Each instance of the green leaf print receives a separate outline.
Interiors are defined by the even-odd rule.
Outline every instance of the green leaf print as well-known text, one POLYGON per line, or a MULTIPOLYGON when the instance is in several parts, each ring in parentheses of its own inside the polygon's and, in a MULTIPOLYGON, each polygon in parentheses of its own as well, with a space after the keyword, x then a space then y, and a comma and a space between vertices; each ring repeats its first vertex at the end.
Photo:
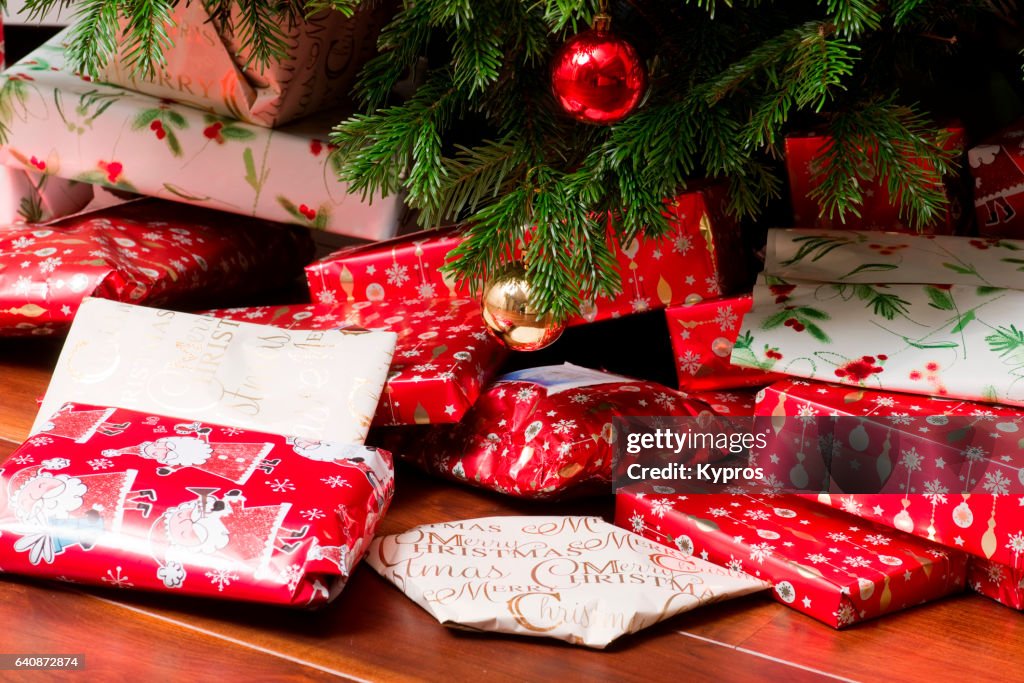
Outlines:
POLYGON ((874 287, 866 285, 861 285, 856 288, 856 295, 871 307, 875 315, 880 316, 888 320, 893 320, 898 316, 908 317, 910 303, 895 294, 880 291, 874 287))
POLYGON ((1024 331, 1018 329, 1012 324, 1007 327, 999 327, 991 334, 986 336, 985 340, 988 344, 991 351, 998 353, 1001 358, 1016 352, 1024 352, 1024 331))
POLYGON ((895 264, 879 263, 875 263, 871 264, 864 264, 855 268, 843 276, 843 279, 848 278, 860 273, 869 272, 880 272, 893 270, 898 268, 899 266, 895 264))
POLYGON ((1024 271, 1024 259, 1009 258, 1000 259, 1004 262, 1019 265, 1019 267, 1015 269, 1019 271, 1024 271))
POLYGON ((931 286, 926 286, 925 291, 930 301, 931 306, 940 310, 954 310, 955 306, 951 296, 947 291, 931 286))
POLYGON ((972 309, 963 314, 959 319, 955 326, 951 329, 951 333, 960 333, 971 322, 976 319, 975 311, 972 309))
POLYGON ((835 238, 811 235, 794 238, 793 243, 801 243, 793 258, 781 263, 784 267, 797 263, 810 256, 812 261, 818 261, 832 251, 836 249, 854 243, 850 238, 835 238))
POLYGON ((952 270, 960 274, 975 275, 976 271, 972 268, 966 267, 951 263, 946 262, 941 264, 948 269, 952 270))

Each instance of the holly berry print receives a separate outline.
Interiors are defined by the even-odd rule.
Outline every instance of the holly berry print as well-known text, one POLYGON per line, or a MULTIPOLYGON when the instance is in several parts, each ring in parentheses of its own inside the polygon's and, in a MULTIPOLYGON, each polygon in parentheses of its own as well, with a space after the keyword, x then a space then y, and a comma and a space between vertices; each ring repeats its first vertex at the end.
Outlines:
POLYGON ((793 230, 772 232, 765 273, 754 290, 754 309, 745 317, 741 335, 750 354, 733 354, 733 363, 798 376, 886 390, 1024 405, 1024 332, 1018 324, 1024 293, 1013 288, 1020 287, 1024 245, 1015 241, 860 233, 811 233, 793 230))
POLYGON ((364 198, 350 194, 339 180, 330 156, 312 144, 324 138, 337 118, 333 113, 314 117, 284 128, 265 128, 105 83, 95 82, 66 69, 65 33, 60 34, 0 76, 0 128, 7 130, 6 143, 0 150, 0 163, 65 178, 271 220, 338 232, 366 239, 383 239, 395 234, 402 204, 398 196, 364 198), (32 161, 47 165, 43 170, 32 161))

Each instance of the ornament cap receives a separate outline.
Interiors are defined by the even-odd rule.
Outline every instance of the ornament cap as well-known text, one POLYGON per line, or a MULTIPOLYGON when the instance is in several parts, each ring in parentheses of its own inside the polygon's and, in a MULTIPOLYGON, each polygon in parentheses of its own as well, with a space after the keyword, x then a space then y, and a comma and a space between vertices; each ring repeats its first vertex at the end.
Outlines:
POLYGON ((603 12, 596 15, 593 20, 591 28, 596 32, 606 33, 611 30, 612 20, 611 16, 608 14, 603 12))

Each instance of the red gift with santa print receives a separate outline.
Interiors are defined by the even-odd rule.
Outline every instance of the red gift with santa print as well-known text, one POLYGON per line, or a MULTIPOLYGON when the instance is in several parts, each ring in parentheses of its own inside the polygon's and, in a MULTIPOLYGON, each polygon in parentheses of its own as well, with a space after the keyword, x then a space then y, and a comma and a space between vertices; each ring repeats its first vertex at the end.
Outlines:
POLYGON ((980 235, 1024 239, 1024 120, 1020 120, 967 152, 970 172, 974 180, 974 204, 980 235))
POLYGON ((360 445, 328 443, 155 416, 128 410, 67 404, 0 466, 0 565, 8 572, 79 583, 307 607, 323 606, 340 592, 371 538, 393 495, 393 467, 389 453, 360 445))
POLYGON ((740 494, 666 495, 619 492, 616 497, 616 524, 652 539, 718 564, 772 582, 777 601, 838 629, 964 590, 968 556, 961 553, 791 496, 758 497, 740 494))
POLYGON ((730 355, 743 353, 747 339, 739 340, 740 320, 750 310, 752 301, 749 295, 716 299, 667 308, 665 312, 675 358, 679 387, 683 391, 705 391, 767 385, 783 376, 753 368, 730 365, 730 355))
POLYGON ((615 435, 614 418, 632 416, 692 416, 710 412, 705 404, 661 385, 566 364, 528 369, 507 374, 493 381, 458 425, 437 425, 424 430, 391 430, 385 435, 378 435, 390 450, 443 477, 517 497, 541 499, 610 492, 615 435))
POLYGON ((486 332, 477 302, 466 299, 435 298, 424 300, 362 301, 323 305, 309 304, 224 309, 207 312, 214 316, 292 329, 318 330, 353 326, 392 331, 399 335, 386 384, 373 422, 373 426, 456 422, 466 413, 507 354, 505 348, 486 332))
MULTIPOLYGON (((570 325, 592 322, 718 296, 742 286, 747 271, 738 224, 725 210, 726 194, 722 186, 710 185, 701 189, 685 192, 665 202, 670 229, 664 238, 632 241, 628 244, 615 246, 615 254, 622 279, 622 292, 613 298, 602 297, 582 303, 580 315, 569 320, 570 325)), ((453 276, 439 270, 448 260, 448 254, 463 240, 457 228, 416 233, 387 241, 343 249, 307 267, 307 279, 313 301, 326 304, 361 301, 391 301, 397 299, 428 299, 440 296, 459 298, 471 296, 468 283, 459 284, 453 276)))
POLYGON ((227 303, 234 297, 253 294, 289 284, 312 254, 312 243, 306 230, 155 200, 122 205, 67 219, 51 226, 15 225, 0 227, 0 336, 47 334, 66 331, 83 299, 90 296, 137 304, 156 306, 172 303, 180 307, 204 303, 227 303))
MULTIPOLYGON (((895 199, 887 191, 885 178, 872 178, 861 182, 864 203, 859 208, 859 216, 847 212, 844 217, 823 215, 820 207, 812 195, 819 182, 816 177, 824 160, 831 141, 827 134, 787 135, 785 142, 785 156, 795 223, 800 226, 833 229, 843 228, 908 232, 919 232, 906 222, 895 199)), ((942 184, 949 203, 938 220, 924 228, 924 232, 931 234, 949 235, 962 232, 969 215, 964 209, 969 193, 963 181, 958 175, 942 178, 935 177, 933 182, 942 184)), ((965 144, 965 131, 960 125, 953 125, 944 129, 943 147, 962 157, 965 144)), ((919 161, 923 168, 932 173, 931 168, 919 161)))
POLYGON ((1015 568, 975 557, 971 557, 967 578, 967 585, 976 592, 992 599, 1008 607, 1019 610, 1024 610, 1024 568, 1015 568))

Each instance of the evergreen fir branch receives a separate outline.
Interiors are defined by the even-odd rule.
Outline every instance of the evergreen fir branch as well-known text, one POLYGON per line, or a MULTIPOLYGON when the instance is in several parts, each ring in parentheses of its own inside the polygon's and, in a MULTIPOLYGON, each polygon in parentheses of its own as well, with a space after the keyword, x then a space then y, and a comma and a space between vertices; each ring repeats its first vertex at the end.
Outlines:
POLYGON ((1007 327, 999 327, 991 334, 984 337, 991 351, 998 353, 1000 357, 1004 357, 1012 353, 1019 351, 1024 350, 1024 331, 1018 329, 1012 324, 1007 327))
POLYGON ((482 91, 498 78, 504 55, 502 33, 498 25, 481 20, 470 23, 454 33, 451 64, 456 87, 467 92, 470 97, 482 91))
POLYGON ((305 0, 305 3, 303 15, 308 18, 325 11, 337 11, 347 17, 352 17, 359 8, 367 0, 305 0))
POLYGON ((277 4, 261 0, 234 0, 239 12, 237 23, 233 28, 237 33, 240 44, 247 46, 250 52, 249 57, 245 65, 248 68, 253 66, 262 67, 277 59, 283 59, 287 56, 289 47, 285 22, 294 18, 279 8, 277 4))
POLYGON ((355 94, 365 110, 372 112, 385 103, 390 96, 394 87, 407 73, 427 50, 430 37, 430 12, 431 6, 429 2, 415 2, 405 4, 389 23, 383 27, 377 41, 379 53, 365 64, 355 85, 355 94))
POLYGON ((442 161, 440 135, 446 128, 458 106, 458 94, 451 81, 449 70, 440 70, 433 73, 410 100, 402 105, 379 110, 372 114, 354 116, 336 127, 330 138, 337 148, 334 152, 342 167, 341 179, 349 183, 351 191, 367 195, 379 193, 385 196, 395 193, 403 186, 408 189, 411 204, 427 204, 441 184, 445 171, 442 161))
MULTIPOLYGON (((458 31, 470 29, 474 26, 474 11, 470 0, 424 0, 429 6, 429 15, 431 24, 436 27, 447 26, 452 29, 458 31)), ((486 4, 478 0, 476 4, 481 5, 486 4)))
POLYGON ((573 33, 579 32, 590 25, 599 10, 599 0, 544 0, 544 21, 551 27, 551 33, 561 33, 567 29, 573 33))
POLYGON ((442 160, 444 169, 439 187, 433 195, 425 197, 426 201, 420 208, 420 223, 427 226, 457 221, 478 209, 484 201, 497 198, 507 187, 508 180, 516 170, 521 170, 525 161, 523 145, 518 137, 511 134, 498 141, 486 141, 482 144, 471 148, 459 146, 456 156, 442 160))
POLYGON ((893 19, 893 25, 898 28, 906 24, 922 6, 927 4, 928 0, 895 0, 890 8, 890 12, 893 19))
POLYGON ((738 218, 758 218, 768 201, 780 197, 782 182, 779 176, 778 169, 774 169, 767 164, 755 159, 749 159, 742 171, 732 174, 728 177, 729 185, 729 202, 727 206, 729 213, 738 218))
POLYGON ((69 35, 69 44, 66 51, 69 61, 73 67, 87 75, 96 76, 117 50, 117 37, 120 31, 118 21, 118 9, 119 0, 82 0, 74 16, 75 20, 69 35))
POLYGON ((519 183, 505 193, 473 215, 472 220, 467 222, 467 228, 460 243, 450 254, 442 271, 454 274, 460 283, 468 286, 474 295, 479 294, 480 285, 500 270, 502 265, 512 260, 517 244, 523 240, 531 220, 530 197, 532 190, 526 183, 519 183))
POLYGON ((826 9, 839 34, 845 38, 851 38, 867 32, 877 30, 881 25, 881 16, 876 8, 878 3, 871 0, 818 0, 819 5, 826 4, 826 9))
POLYGON ((153 76, 158 68, 164 65, 164 51, 171 46, 166 30, 171 24, 172 4, 170 0, 129 0, 125 30, 125 41, 122 51, 122 58, 132 74, 148 78, 153 76))
POLYGON ((862 183, 873 178, 884 178, 887 191, 901 207, 900 215, 905 216, 911 226, 920 229, 938 219, 948 203, 940 178, 953 170, 953 151, 944 149, 941 140, 936 138, 934 125, 910 107, 898 105, 893 98, 872 101, 863 106, 835 114, 829 128, 830 138, 822 152, 822 164, 811 171, 818 185, 809 195, 821 206, 823 214, 843 220, 848 212, 859 217, 859 207, 863 201, 862 183))

